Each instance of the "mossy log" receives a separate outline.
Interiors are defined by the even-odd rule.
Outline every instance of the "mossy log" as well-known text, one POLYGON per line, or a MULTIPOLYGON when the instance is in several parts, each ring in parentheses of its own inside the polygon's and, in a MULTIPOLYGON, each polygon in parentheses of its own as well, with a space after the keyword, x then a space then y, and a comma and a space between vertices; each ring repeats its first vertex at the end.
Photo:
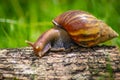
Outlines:
POLYGON ((89 48, 77 47, 70 50, 65 51, 61 52, 55 51, 50 50, 44 57, 40 58, 34 55, 34 53, 31 47, 20 48, 8 49, 0 49, 0 79, 3 80, 45 80, 120 80, 120 53, 118 48, 114 46, 97 46, 95 47, 89 48))

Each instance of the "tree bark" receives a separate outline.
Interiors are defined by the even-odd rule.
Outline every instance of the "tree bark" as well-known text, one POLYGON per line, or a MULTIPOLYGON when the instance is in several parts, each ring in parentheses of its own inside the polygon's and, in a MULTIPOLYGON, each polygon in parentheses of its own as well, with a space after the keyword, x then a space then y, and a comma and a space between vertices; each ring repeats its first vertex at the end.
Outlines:
POLYGON ((88 48, 78 47, 62 52, 58 51, 60 52, 49 51, 44 57, 40 58, 34 55, 34 53, 31 47, 22 48, 8 49, 0 49, 0 79, 3 80, 11 80, 15 79, 22 80, 120 80, 120 53, 118 48, 114 46, 95 46, 97 47, 88 48))

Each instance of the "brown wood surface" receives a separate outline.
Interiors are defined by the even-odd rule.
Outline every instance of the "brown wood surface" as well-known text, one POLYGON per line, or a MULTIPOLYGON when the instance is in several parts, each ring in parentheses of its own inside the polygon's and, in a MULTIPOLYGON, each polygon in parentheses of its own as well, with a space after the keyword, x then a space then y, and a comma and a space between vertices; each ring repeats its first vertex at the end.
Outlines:
POLYGON ((49 51, 44 57, 40 58, 34 55, 31 47, 20 48, 10 49, 0 49, 0 79, 3 80, 45 80, 120 80, 120 54, 119 49, 113 46, 97 46, 95 47, 89 48, 85 48, 77 47, 73 49, 65 51, 66 52, 57 52, 49 51))

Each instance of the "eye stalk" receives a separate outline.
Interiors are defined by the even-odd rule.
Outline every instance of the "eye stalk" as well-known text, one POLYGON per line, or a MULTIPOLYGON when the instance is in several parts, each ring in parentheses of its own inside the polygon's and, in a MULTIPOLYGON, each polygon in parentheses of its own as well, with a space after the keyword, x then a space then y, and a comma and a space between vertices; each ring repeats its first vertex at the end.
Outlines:
POLYGON ((29 44, 32 48, 34 44, 32 44, 34 43, 27 40, 25 40, 25 43, 29 44))

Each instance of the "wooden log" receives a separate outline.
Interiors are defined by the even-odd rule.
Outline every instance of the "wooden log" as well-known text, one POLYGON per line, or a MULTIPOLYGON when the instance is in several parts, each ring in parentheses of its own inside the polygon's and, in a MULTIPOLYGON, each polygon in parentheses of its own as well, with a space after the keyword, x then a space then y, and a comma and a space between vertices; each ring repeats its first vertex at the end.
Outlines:
POLYGON ((90 48, 77 47, 70 50, 68 50, 64 52, 57 52, 49 51, 44 57, 40 58, 34 55, 33 53, 34 53, 31 47, 20 48, 10 49, 0 49, 0 79, 3 80, 11 80, 15 79, 22 80, 120 80, 120 53, 118 48, 114 46, 98 46, 90 48))

